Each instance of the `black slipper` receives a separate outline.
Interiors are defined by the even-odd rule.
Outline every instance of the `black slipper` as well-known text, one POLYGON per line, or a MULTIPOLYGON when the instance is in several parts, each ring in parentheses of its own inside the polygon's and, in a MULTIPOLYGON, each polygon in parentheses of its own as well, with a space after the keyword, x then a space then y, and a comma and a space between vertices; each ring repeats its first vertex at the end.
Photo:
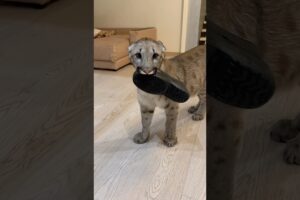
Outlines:
POLYGON ((139 69, 138 69, 134 72, 133 77, 133 81, 136 86, 140 89, 148 93, 159 95, 163 95, 176 102, 182 103, 188 100, 189 98, 189 94, 186 88, 183 83, 176 79, 175 79, 164 72, 158 69, 156 70, 154 74, 149 75, 143 74, 141 74, 139 69))
POLYGON ((275 88, 273 77, 267 65, 260 57, 252 43, 242 39, 224 30, 210 21, 207 22, 207 71, 207 93, 223 103, 243 108, 256 108, 266 103, 273 95, 275 88))

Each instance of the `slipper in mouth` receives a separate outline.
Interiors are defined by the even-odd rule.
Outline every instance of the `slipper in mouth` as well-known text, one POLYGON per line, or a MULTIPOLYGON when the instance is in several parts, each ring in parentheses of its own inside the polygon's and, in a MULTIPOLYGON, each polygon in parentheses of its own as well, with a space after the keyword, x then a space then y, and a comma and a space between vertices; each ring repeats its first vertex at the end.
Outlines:
POLYGON ((261 58, 253 44, 234 35, 226 31, 209 20, 207 22, 207 80, 208 82, 207 87, 207 91, 209 95, 226 104, 242 108, 256 108, 261 106, 267 102, 273 95, 275 88, 274 80, 270 71, 266 63, 261 58))
POLYGON ((176 102, 182 103, 188 100, 189 98, 189 94, 186 88, 183 83, 176 79, 170 76, 166 73, 158 69, 156 69, 147 74, 139 68, 137 68, 133 75, 133 81, 136 86, 140 89, 148 93, 159 95, 163 95, 176 102))

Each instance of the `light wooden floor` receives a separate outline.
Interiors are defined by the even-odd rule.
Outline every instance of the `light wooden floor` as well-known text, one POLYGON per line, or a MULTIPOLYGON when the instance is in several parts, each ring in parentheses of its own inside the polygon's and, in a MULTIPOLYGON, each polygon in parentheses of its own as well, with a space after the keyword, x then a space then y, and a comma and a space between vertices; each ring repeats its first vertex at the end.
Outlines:
POLYGON ((187 112, 187 108, 197 102, 196 98, 190 99, 187 103, 181 104, 177 132, 179 142, 177 146, 170 148, 165 147, 161 141, 164 129, 164 114, 162 110, 156 110, 151 127, 152 131, 151 139, 148 143, 140 145, 133 143, 132 139, 135 133, 139 132, 141 128, 139 107, 136 98, 136 89, 132 82, 131 76, 133 72, 133 66, 127 66, 117 72, 101 70, 94 70, 94 126, 95 130, 94 163, 95 171, 94 182, 94 188, 95 200, 141 200, 145 199, 168 200, 202 200, 206 199, 206 148, 205 143, 206 125, 205 120, 198 122, 193 121, 187 112))

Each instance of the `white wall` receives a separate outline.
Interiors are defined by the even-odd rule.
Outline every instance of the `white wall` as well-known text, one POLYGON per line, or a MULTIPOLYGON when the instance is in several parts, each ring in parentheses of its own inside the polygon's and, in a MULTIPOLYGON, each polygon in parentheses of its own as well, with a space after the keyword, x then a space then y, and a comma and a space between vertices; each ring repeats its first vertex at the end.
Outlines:
POLYGON ((181 48, 181 52, 187 51, 188 50, 196 46, 197 46, 199 39, 199 26, 200 16, 201 0, 183 0, 183 20, 182 27, 181 48))
POLYGON ((94 13, 95 17, 94 22, 95 27, 134 27, 138 28, 145 27, 156 27, 158 31, 158 39, 162 41, 167 48, 167 52, 179 52, 181 48, 181 44, 182 36, 181 38, 182 18, 182 8, 183 0, 94 0, 94 13))

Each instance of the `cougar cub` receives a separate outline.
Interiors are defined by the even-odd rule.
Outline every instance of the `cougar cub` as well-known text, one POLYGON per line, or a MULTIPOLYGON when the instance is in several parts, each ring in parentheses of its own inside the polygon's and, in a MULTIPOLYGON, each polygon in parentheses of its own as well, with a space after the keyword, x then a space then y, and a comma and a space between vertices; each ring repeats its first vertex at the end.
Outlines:
MULTIPOLYGON (((166 49, 162 42, 145 38, 139 40, 132 44, 128 48, 130 60, 135 68, 139 67, 143 73, 150 74, 154 72, 156 67, 167 73, 171 76, 178 79, 184 83, 191 96, 198 95, 199 101, 197 105, 191 107, 189 111, 192 115, 192 120, 200 120, 204 117, 206 93, 205 88, 205 69, 203 51, 202 47, 196 47, 171 59, 164 59, 164 53, 166 49)), ((165 109, 166 117, 164 144, 170 147, 175 145, 177 143, 176 130, 176 124, 178 113, 178 103, 171 100, 161 95, 155 95, 147 93, 137 88, 138 97, 138 101, 140 105, 142 120, 142 131, 134 136, 134 142, 139 144, 144 143, 148 140, 150 132, 150 126, 155 108, 158 107, 165 109)))

